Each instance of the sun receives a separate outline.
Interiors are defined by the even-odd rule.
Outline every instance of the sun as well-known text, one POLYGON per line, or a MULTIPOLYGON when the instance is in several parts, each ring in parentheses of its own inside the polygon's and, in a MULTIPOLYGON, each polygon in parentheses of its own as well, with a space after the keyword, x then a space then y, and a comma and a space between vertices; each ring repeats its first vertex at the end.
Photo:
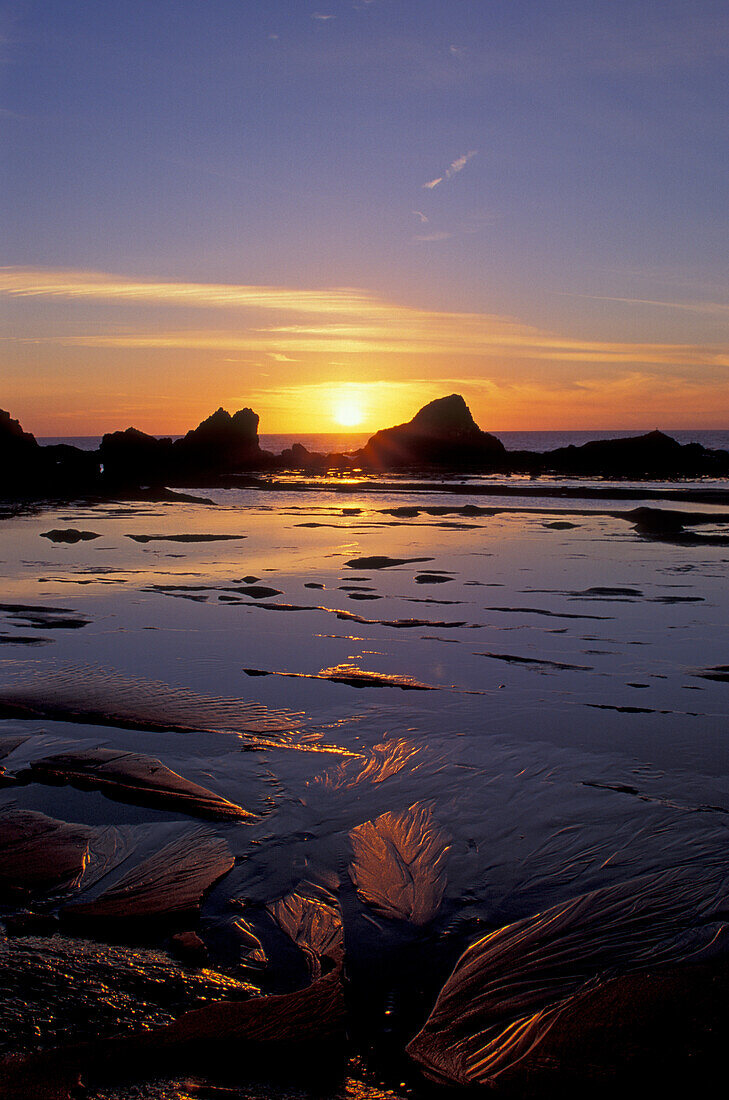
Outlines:
POLYGON ((355 427, 363 421, 364 417, 364 412, 360 402, 356 397, 349 395, 338 395, 334 400, 332 410, 332 416, 334 421, 339 425, 346 428, 355 427))

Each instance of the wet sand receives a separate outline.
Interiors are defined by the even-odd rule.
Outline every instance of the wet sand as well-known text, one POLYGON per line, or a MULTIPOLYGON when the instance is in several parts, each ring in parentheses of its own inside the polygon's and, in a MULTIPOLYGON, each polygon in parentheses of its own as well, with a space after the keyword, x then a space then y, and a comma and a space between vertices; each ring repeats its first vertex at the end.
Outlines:
POLYGON ((8 515, 0 521, 0 550, 5 580, 0 616, 0 884, 8 992, 0 1001, 4 1053, 27 1059, 6 1064, 0 1096, 69 1095, 80 1072, 93 1098, 291 1095, 312 1091, 328 1096, 441 1095, 474 1083, 541 1097, 638 1078, 666 1057, 708 1083, 725 984, 726 843, 729 820, 727 721, 729 509, 721 487, 624 486, 538 493, 526 479, 506 506, 499 486, 410 483, 210 492, 214 505, 188 503, 69 506, 8 515), (500 1001, 485 997, 463 1023, 474 995, 453 991, 460 957, 470 949, 477 989, 501 988, 500 1001), (575 913, 562 939, 543 933, 539 913, 575 913), (632 513, 644 506, 682 513, 679 522, 642 525, 632 513), (631 1058, 615 1019, 631 1010, 631 1058), (592 1063, 578 1057, 581 1030, 590 1024, 592 1063), (648 1024, 674 1002, 681 1006, 662 1030, 648 1024), (523 972, 520 994, 503 992, 523 972), (50 851, 58 874, 43 878, 50 851))

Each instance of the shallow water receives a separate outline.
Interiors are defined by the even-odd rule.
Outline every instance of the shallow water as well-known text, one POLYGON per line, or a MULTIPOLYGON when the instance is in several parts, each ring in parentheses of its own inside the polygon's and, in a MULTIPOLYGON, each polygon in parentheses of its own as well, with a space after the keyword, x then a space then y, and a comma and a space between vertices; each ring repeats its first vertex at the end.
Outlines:
MULTIPOLYGON (((228 844, 236 864, 204 900, 200 926, 213 966, 277 992, 302 984, 301 961, 271 939, 266 980, 246 966, 235 924, 243 910, 257 933, 271 935, 265 908, 306 880, 325 883, 338 896, 363 1051, 375 1046, 391 1014, 410 1038, 460 950, 477 935, 589 891, 669 867, 712 867, 725 851, 729 827, 729 683, 706 672, 729 665, 727 545, 681 545, 641 538, 629 522, 604 511, 626 511, 637 504, 513 499, 495 515, 428 514, 423 509, 472 505, 474 497, 456 493, 210 492, 216 506, 183 504, 65 507, 2 520, 0 554, 5 581, 0 623, 0 737, 26 737, 2 762, 10 776, 46 756, 100 746, 143 753, 258 816, 253 824, 221 822, 211 826, 228 844), (354 830, 389 813, 401 821, 412 806, 427 814, 440 844, 443 889, 432 887, 433 913, 421 921, 383 912, 352 867, 354 830), (422 1008, 408 1004, 408 968, 423 935, 436 959, 422 1008), (41 534, 64 527, 92 531, 100 537, 72 544, 48 542, 41 534), (214 543, 171 540, 181 534, 246 536, 214 543), (404 562, 383 567, 356 563, 375 556, 404 562), (405 505, 420 509, 415 517, 387 514, 405 505), (168 535, 143 543, 129 536, 168 535)), ((0 807, 14 805, 85 825, 168 830, 185 816, 172 810, 112 800, 99 792, 32 782, 0 789, 0 807)), ((34 1049, 26 1029, 2 1020, 19 1049, 34 1049)), ((729 511, 715 506, 717 523, 700 531, 725 532, 729 511)), ((139 1019, 139 1004, 126 1020, 119 1011, 120 1028, 139 1019)))

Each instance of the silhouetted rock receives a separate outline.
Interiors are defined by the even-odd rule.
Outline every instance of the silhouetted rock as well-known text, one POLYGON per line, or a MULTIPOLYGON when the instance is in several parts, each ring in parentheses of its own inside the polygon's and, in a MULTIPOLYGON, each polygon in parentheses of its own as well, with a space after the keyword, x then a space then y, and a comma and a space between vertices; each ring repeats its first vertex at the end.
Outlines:
POLYGON ((127 430, 104 434, 99 450, 99 454, 103 467, 105 480, 109 482, 150 484, 165 480, 172 469, 172 439, 158 439, 130 426, 127 430))
POLYGON ((366 465, 381 469, 433 465, 454 467, 501 468, 505 463, 505 448, 497 438, 479 429, 462 397, 456 394, 432 401, 424 407, 407 423, 378 431, 357 454, 366 465))
POLYGON ((106 484, 110 486, 129 485, 148 485, 215 484, 219 478, 244 470, 270 465, 270 457, 259 448, 257 434, 258 416, 249 409, 242 409, 232 415, 221 408, 180 439, 173 441, 169 438, 159 439, 131 427, 123 431, 104 435, 99 451, 106 484))
POLYGON ((172 445, 175 473, 189 471, 198 476, 205 473, 229 473, 256 465, 262 454, 258 442, 258 415, 248 408, 237 411, 232 415, 220 408, 198 426, 172 445))
POLYGON ((310 471, 318 471, 326 469, 329 464, 329 459, 333 457, 310 451, 300 443, 294 443, 291 448, 284 450, 280 456, 280 464, 282 469, 292 469, 310 471))
POLYGON ((232 414, 221 408, 180 439, 157 438, 132 427, 104 435, 99 450, 90 452, 65 444, 42 446, 6 412, 0 409, 0 497, 12 500, 92 497, 121 500, 186 500, 211 504, 207 499, 176 495, 169 486, 236 488, 307 488, 299 483, 279 483, 253 477, 250 472, 292 468, 313 474, 406 468, 496 471, 503 473, 555 474, 640 479, 729 477, 729 451, 708 449, 697 443, 683 445, 658 430, 636 437, 600 440, 547 452, 506 451, 500 440, 478 428, 462 396, 455 394, 428 403, 409 422, 376 432, 362 449, 349 454, 311 452, 299 442, 277 456, 259 448, 257 414, 247 407, 232 414))
MULTIPOLYGON (((592 441, 578 447, 573 445, 556 449, 542 456, 545 468, 560 472, 582 475, 612 476, 641 478, 648 477, 698 476, 712 474, 720 475, 729 473, 729 452, 706 449, 699 443, 682 444, 660 431, 656 430, 640 436, 592 441)), ((530 468, 534 468, 535 455, 529 455, 530 468)))
POLYGON ((652 537, 661 537, 681 535, 684 531, 684 515, 680 512, 674 512, 662 509, 650 507, 639 507, 627 513, 634 522, 636 531, 640 534, 652 537))
POLYGON ((11 456, 16 456, 24 454, 31 454, 36 455, 39 449, 39 445, 33 435, 23 430, 18 420, 13 419, 7 411, 0 409, 0 457, 4 459, 11 456))
POLYGON ((0 410, 0 495, 7 496, 33 489, 42 480, 43 458, 42 450, 31 433, 24 432, 19 422, 11 417, 5 410, 0 410))
POLYGON ((58 543, 74 544, 83 541, 92 541, 102 536, 98 533, 87 531, 83 531, 73 528, 65 529, 54 529, 41 533, 40 537, 44 537, 53 542, 58 543))
POLYGON ((52 491, 63 493, 66 486, 76 487, 76 491, 93 493, 98 491, 100 475, 100 459, 98 451, 85 451, 67 444, 55 444, 39 448, 43 460, 44 476, 47 487, 51 487, 52 491))
POLYGON ((89 494, 99 492, 99 460, 96 452, 86 452, 68 445, 40 446, 32 434, 23 430, 19 422, 11 417, 6 411, 0 409, 0 497, 19 499, 32 499, 89 494))

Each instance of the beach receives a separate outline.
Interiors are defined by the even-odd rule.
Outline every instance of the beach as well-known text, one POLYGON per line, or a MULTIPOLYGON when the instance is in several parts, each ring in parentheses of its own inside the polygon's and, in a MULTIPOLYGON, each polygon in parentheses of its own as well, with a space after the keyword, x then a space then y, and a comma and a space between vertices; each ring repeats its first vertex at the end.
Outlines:
MULTIPOLYGON (((523 478, 506 498, 496 483, 468 484, 331 479, 306 487, 295 477, 290 488, 206 491, 211 503, 32 506, 2 519, 3 594, 0 677, 0 828, 62 822, 70 868, 54 882, 28 878, 28 859, 5 858, 2 950, 21 999, 3 998, 3 1054, 30 1057, 23 1070, 45 1083, 91 1069, 91 1097, 255 1096, 308 1087, 303 1071, 277 1085, 278 1059, 260 1058, 245 1080, 227 1064, 186 1066, 184 1042, 169 1059, 117 1083, 93 1044, 154 1039, 202 1005, 243 1005, 343 984, 346 996, 332 1025, 303 1034, 295 1049, 328 1050, 326 1080, 311 1087, 328 1095, 396 1095, 483 1081, 472 1055, 446 1071, 437 1044, 450 1048, 446 1025, 415 1042, 461 954, 493 933, 594 894, 577 929, 582 979, 550 999, 533 976, 535 1005, 548 1019, 547 1035, 559 1034, 585 995, 613 980, 646 981, 647 958, 666 969, 715 964, 723 921, 727 803, 727 506, 670 499, 682 487, 663 485, 664 499, 594 500, 595 482, 563 501, 523 478), (688 539, 640 535, 630 511, 642 505, 705 514, 688 539), (644 924, 622 926, 626 907, 646 906, 644 924), (68 1071, 68 1049, 86 1043, 68 1071)), ((493 1084, 519 1088, 521 1054, 496 1072, 493 1084)), ((503 1025, 481 1043, 492 1052, 504 1046, 503 1025)), ((610 1079, 609 1048, 594 1075, 610 1079)))

